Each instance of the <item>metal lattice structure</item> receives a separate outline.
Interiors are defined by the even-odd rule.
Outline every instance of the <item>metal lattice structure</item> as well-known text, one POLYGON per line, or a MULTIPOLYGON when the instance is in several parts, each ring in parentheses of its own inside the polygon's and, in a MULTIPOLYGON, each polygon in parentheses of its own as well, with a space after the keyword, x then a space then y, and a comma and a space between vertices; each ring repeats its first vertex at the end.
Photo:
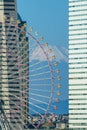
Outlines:
MULTIPOLYGON (((9 89, 8 92, 8 97, 4 89, 0 91, 3 93, 1 95, 7 96, 9 100, 8 101, 9 107, 10 117, 5 108, 6 103, 6 99, 4 97, 0 100, 4 102, 3 106, 1 103, 1 108, 0 125, 2 128, 2 130, 17 130, 15 129, 21 130, 30 129, 31 127, 35 128, 39 128, 45 122, 48 113, 52 113, 49 111, 50 107, 54 107, 55 110, 56 108, 57 107, 52 105, 53 95, 55 93, 54 88, 55 84, 54 83, 55 76, 54 76, 55 71, 59 75, 59 70, 58 72, 57 67, 58 63, 57 63, 54 55, 52 52, 52 50, 46 42, 44 45, 44 39, 43 37, 39 38, 38 34, 36 31, 34 35, 32 32, 33 28, 31 27, 29 28, 29 32, 26 31, 26 23, 22 24, 19 20, 15 25, 13 19, 11 18, 10 22, 6 21, 5 22, 4 24, 0 22, 1 26, 1 31, 0 36, 1 34, 0 42, 1 40, 0 48, 1 58, 2 64, 4 60, 3 56, 5 53, 5 59, 10 61, 10 63, 13 63, 13 66, 10 67, 9 80, 8 78, 9 83, 13 83, 17 81, 18 81, 19 88, 17 88, 17 84, 16 83, 15 87, 9 89), (5 45, 3 45, 3 38, 5 34, 7 38, 6 40, 5 38, 5 45), (6 31, 5 29, 3 34, 3 26, 7 27, 6 31), (17 71, 13 73, 13 69, 15 71, 14 69, 18 69, 18 71, 17 71), (17 48, 15 50, 15 44, 17 48), (3 51, 6 50, 5 52, 3 51)), ((9 61, 8 63, 7 61, 7 66, 9 65, 9 61)), ((60 78, 58 75, 58 80, 60 80, 60 78)), ((58 97, 60 95, 59 91, 58 93, 58 97)), ((7 73, 9 72, 6 69, 7 73)), ((58 101, 58 99, 55 100, 58 101)))

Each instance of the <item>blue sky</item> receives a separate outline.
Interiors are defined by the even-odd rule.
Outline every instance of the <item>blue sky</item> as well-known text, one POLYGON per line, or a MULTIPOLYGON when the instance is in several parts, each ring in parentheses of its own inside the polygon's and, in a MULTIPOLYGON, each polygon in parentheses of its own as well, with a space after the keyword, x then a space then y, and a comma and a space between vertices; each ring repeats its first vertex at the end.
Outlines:
MULTIPOLYGON (((27 21, 27 23, 29 26, 33 26, 34 30, 35 31, 39 32, 39 35, 44 37, 45 41, 46 43, 47 41, 50 45, 54 45, 61 46, 67 48, 68 48, 68 0, 17 0, 18 4, 18 11, 24 21, 27 21)), ((59 69, 61 69, 60 76, 62 77, 61 80, 62 87, 61 90, 61 94, 62 92, 61 98, 62 100, 66 100, 68 97, 68 68, 67 63, 63 63, 63 62, 59 64, 59 69)), ((59 106, 59 112, 67 113, 68 111, 68 106, 66 102, 62 103, 62 101, 59 106), (61 109, 61 105, 63 109, 62 111, 61 109)), ((59 47, 58 48, 59 50, 59 47)))
POLYGON ((68 0, 17 0, 18 3, 17 8, 18 6, 18 11, 20 14, 23 20, 26 20, 29 26, 33 26, 34 30, 39 32, 40 36, 43 36, 48 43, 52 45, 56 45, 61 46, 68 47, 68 0))

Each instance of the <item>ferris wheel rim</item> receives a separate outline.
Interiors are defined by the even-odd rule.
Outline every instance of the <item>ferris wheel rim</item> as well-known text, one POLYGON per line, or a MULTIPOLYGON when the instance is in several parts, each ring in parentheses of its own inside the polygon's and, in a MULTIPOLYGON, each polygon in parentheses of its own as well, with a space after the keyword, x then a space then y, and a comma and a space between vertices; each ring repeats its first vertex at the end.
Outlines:
MULTIPOLYGON (((47 108, 47 109, 44 115, 41 120, 40 124, 39 123, 37 127, 39 127, 39 126, 44 118, 45 118, 47 114, 49 111, 52 101, 52 99, 54 91, 54 78, 53 74, 52 65, 50 64, 50 60, 46 52, 43 47, 40 43, 38 39, 37 41, 37 37, 36 39, 32 34, 27 31, 22 30, 24 31, 23 32, 31 37, 35 42, 42 50, 45 56, 48 63, 50 69, 51 81, 51 90, 49 102, 47 108)), ((13 25, 14 26, 18 29, 22 29, 19 27, 17 27, 19 26, 11 23, 7 23, 13 25)), ((7 22, 9 21, 4 21, 7 22)), ((2 23, 2 22, 1 21, 1 23, 2 23)))

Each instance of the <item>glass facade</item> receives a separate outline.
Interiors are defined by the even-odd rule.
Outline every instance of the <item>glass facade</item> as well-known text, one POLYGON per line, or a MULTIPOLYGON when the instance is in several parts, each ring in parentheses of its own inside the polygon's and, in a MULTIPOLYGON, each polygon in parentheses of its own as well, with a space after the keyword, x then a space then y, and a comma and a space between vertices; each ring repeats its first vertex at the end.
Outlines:
MULTIPOLYGON (((22 28, 26 22, 22 21, 18 16, 16 6, 16 0, 2 0, 4 1, 0 1, 0 100, 3 100, 4 102, 3 109, 10 124, 11 122, 12 124, 12 126, 19 130, 19 129, 20 128, 16 126, 20 124, 21 125, 21 129, 20 130, 24 130, 24 126, 27 124, 28 114, 28 84, 29 86, 28 79, 29 79, 28 74, 28 64, 29 60, 28 55, 28 40, 26 36, 26 32, 23 36, 20 29, 20 32, 19 32, 18 28, 16 28, 18 24, 18 27, 22 28), (26 86, 26 95, 24 95, 24 90, 26 86), (13 20, 12 25, 10 21, 12 17, 13 20), (17 23, 18 20, 20 20, 20 24, 17 23), (25 39, 20 40, 22 36, 25 39), (6 16, 6 20, 5 22, 5 18, 6 16), (23 61, 22 63, 19 62, 23 61), (22 66, 19 65, 22 64, 22 66), (25 44, 26 41, 26 46, 25 44), (18 34, 20 33, 20 35, 18 34), (19 60, 20 58, 20 61, 19 60)), ((25 33, 26 31, 26 26, 25 28, 25 33)))
POLYGON ((84 130, 82 129, 87 129, 87 0, 69 0, 69 128, 74 129, 79 129, 84 130))

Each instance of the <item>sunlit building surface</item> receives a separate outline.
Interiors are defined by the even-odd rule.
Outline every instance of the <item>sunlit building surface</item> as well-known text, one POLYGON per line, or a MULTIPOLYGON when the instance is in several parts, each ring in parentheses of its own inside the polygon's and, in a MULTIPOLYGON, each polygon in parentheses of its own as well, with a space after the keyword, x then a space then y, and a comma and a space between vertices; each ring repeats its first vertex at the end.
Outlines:
POLYGON ((69 0, 69 129, 81 129, 81 130, 85 129, 87 130, 87 0, 69 0))
MULTIPOLYGON (((21 130, 27 122, 28 108, 28 59, 28 40, 26 36, 20 33, 19 40, 18 39, 19 31, 14 25, 19 25, 17 26, 21 27, 27 22, 23 22, 22 19, 19 24, 17 22, 18 17, 16 4, 16 0, 0 0, 0 100, 3 100, 4 102, 3 109, 9 122, 12 123, 13 127, 16 127, 17 129, 17 125, 21 124, 21 130), (11 17, 13 19, 14 19, 12 24, 10 24, 11 17), (24 93, 24 89, 27 88, 26 95, 24 93), (24 37, 22 41, 21 42, 21 37, 25 36, 24 37), (23 45, 26 44, 26 46, 23 45), (7 21, 9 22, 6 22, 7 21)), ((25 26, 25 30, 26 32, 26 28, 25 26)))
POLYGON ((29 124, 28 123, 29 107, 28 109, 29 105, 29 90, 28 92, 29 84, 29 47, 28 42, 29 44, 28 40, 29 40, 27 36, 26 38, 26 22, 24 21, 21 20, 23 19, 18 19, 20 22, 18 25, 20 29, 18 29, 19 39, 19 62, 20 66, 19 71, 20 69, 19 74, 20 79, 21 95, 22 100, 23 98, 22 102, 22 106, 23 104, 21 111, 22 109, 22 118, 25 125, 29 124), (21 32, 21 28, 23 28, 23 33, 21 32))

